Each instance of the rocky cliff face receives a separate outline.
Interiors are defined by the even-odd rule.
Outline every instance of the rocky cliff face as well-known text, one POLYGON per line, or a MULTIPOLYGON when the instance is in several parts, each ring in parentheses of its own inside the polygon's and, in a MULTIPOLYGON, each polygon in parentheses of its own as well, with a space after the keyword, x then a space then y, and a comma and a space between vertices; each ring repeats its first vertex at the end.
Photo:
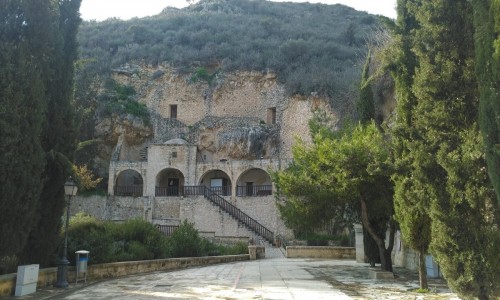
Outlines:
POLYGON ((179 73, 168 66, 152 67, 132 65, 114 71, 113 79, 121 84, 134 87, 137 92, 137 101, 147 106, 151 116, 150 125, 146 125, 141 119, 131 116, 114 116, 98 121, 97 132, 100 138, 105 141, 101 154, 102 159, 129 160, 142 160, 141 153, 150 143, 163 143, 175 138, 183 138, 191 144, 197 145, 200 156, 207 160, 230 159, 285 158, 291 157, 291 148, 296 136, 309 141, 308 121, 312 116, 314 110, 323 110, 337 120, 326 99, 313 96, 308 97, 298 96, 288 97, 274 74, 266 72, 244 72, 213 75, 210 81, 179 73))

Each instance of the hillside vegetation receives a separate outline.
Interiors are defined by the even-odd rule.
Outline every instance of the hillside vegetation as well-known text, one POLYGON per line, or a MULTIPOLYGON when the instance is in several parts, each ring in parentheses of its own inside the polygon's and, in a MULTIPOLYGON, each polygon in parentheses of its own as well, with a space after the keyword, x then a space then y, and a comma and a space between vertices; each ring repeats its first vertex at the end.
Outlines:
POLYGON ((219 72, 239 70, 270 71, 276 72, 280 81, 285 84, 289 94, 297 93, 307 95, 313 92, 333 99, 352 98, 356 91, 355 83, 360 79, 360 63, 366 54, 365 40, 378 25, 377 17, 342 5, 332 5, 301 3, 278 3, 261 0, 206 0, 182 9, 168 7, 156 16, 125 21, 112 18, 102 22, 84 22, 79 30, 80 57, 85 63, 85 68, 79 70, 81 77, 83 72, 105 74, 110 70, 126 63, 135 62, 154 66, 167 63, 179 72, 188 74, 205 67, 210 76, 219 72))

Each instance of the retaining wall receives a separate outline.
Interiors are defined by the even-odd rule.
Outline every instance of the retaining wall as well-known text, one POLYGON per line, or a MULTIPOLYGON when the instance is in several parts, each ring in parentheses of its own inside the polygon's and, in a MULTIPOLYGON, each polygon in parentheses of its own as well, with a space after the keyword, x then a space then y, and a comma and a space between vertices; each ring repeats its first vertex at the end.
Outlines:
POLYGON ((356 249, 353 247, 342 247, 320 246, 286 246, 286 258, 310 258, 333 259, 356 259, 356 249))
MULTIPOLYGON (((235 262, 249 260, 249 254, 242 255, 216 256, 205 257, 177 258, 139 261, 110 263, 91 265, 88 268, 87 280, 93 281, 108 278, 113 278, 122 276, 153 272, 156 271, 167 271, 214 264, 235 262)), ((16 273, 10 274, 0 275, 0 297, 13 295, 15 291, 16 281, 16 273)), ((40 269, 38 279, 37 288, 41 288, 51 286, 56 282, 57 276, 57 267, 40 269)), ((68 281, 70 284, 75 282, 75 267, 69 267, 68 272, 68 281)))

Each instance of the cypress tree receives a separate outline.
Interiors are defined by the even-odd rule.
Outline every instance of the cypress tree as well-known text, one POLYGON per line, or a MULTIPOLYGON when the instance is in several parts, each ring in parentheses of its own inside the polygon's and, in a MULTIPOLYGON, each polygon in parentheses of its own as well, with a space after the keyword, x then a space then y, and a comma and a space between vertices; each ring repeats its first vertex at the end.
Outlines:
POLYGON ((492 253, 493 242, 491 235, 499 231, 494 229, 496 202, 487 177, 480 136, 476 123, 478 118, 478 88, 474 70, 474 34, 472 7, 468 0, 442 0, 438 1, 422 1, 412 4, 409 11, 414 15, 419 27, 415 32, 415 43, 413 47, 418 63, 412 87, 416 100, 412 115, 416 138, 412 149, 418 149, 411 155, 418 158, 413 162, 423 165, 421 174, 426 184, 415 190, 429 199, 428 213, 431 219, 431 237, 430 250, 440 265, 441 269, 451 288, 462 296, 486 299, 493 294, 495 283, 495 265, 488 253, 492 253))
POLYGON ((476 56, 476 73, 479 81, 480 101, 480 126, 483 137, 486 150, 486 159, 488 167, 488 171, 492 184, 496 191, 497 199, 500 203, 500 101, 497 100, 500 93, 500 38, 498 34, 500 31, 500 2, 488 0, 474 0, 472 3, 474 7, 474 23, 476 32, 475 36, 476 56))
POLYGON ((359 121, 364 124, 372 121, 375 117, 375 109, 373 93, 371 84, 369 78, 369 72, 371 57, 371 51, 368 51, 367 57, 364 65, 362 75, 360 87, 360 91, 358 100, 357 105, 357 112, 359 117, 359 121))
POLYGON ((26 264, 35 262, 45 265, 49 264, 50 255, 58 245, 60 222, 66 204, 63 186, 71 171, 71 161, 76 144, 75 112, 73 108, 74 90, 74 65, 77 55, 76 33, 81 20, 79 16, 79 9, 81 0, 61 0, 59 1, 49 1, 52 17, 51 29, 53 30, 54 42, 53 53, 49 66, 52 75, 46 78, 46 96, 48 109, 46 115, 46 120, 42 137, 42 144, 46 154, 46 167, 43 175, 45 180, 40 200, 37 207, 36 224, 31 231, 28 243, 21 255, 22 259, 26 264))
POLYGON ((44 56, 49 48, 34 31, 42 26, 38 23, 41 16, 38 11, 26 9, 31 4, 24 1, 0 1, 0 8, 0 59, 0 153, 0 208, 2 215, 0 222, 0 257, 7 255, 15 255, 25 246, 30 230, 34 224, 35 212, 43 183, 41 178, 44 167, 44 154, 40 139, 46 106, 45 99, 44 75, 45 65, 44 56))
POLYGON ((389 63, 389 68, 395 81, 397 100, 397 118, 392 131, 393 151, 396 171, 392 178, 395 184, 395 212, 402 234, 403 241, 418 253, 419 261, 419 276, 420 288, 428 289, 425 256, 428 251, 431 237, 430 226, 431 222, 427 210, 431 196, 432 186, 425 175, 433 169, 427 170, 426 155, 422 152, 423 148, 419 146, 422 140, 415 131, 414 117, 413 113, 417 100, 412 90, 413 80, 417 66, 417 60, 412 48, 414 41, 413 31, 419 27, 414 16, 407 9, 418 2, 413 0, 398 0, 397 5, 398 17, 396 21, 396 25, 393 29, 394 41, 393 47, 388 49, 389 63))

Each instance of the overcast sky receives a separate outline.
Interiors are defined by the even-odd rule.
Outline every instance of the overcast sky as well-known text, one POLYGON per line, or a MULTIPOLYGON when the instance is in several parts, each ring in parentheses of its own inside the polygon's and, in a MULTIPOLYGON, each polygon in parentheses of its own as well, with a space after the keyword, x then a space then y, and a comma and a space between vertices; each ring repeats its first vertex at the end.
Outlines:
MULTIPOLYGON (((81 15, 84 20, 95 20, 100 21, 108 18, 115 17, 125 20, 135 17, 141 17, 155 15, 161 12, 164 8, 168 6, 180 8, 187 6, 186 0, 82 0, 81 9, 81 15)), ((277 2, 303 2, 331 4, 340 3, 354 8, 361 11, 366 11, 373 14, 379 14, 387 16, 391 18, 396 18, 396 13, 395 8, 396 4, 396 0, 327 0, 318 1, 312 0, 307 1, 295 0, 271 0, 277 2)))

